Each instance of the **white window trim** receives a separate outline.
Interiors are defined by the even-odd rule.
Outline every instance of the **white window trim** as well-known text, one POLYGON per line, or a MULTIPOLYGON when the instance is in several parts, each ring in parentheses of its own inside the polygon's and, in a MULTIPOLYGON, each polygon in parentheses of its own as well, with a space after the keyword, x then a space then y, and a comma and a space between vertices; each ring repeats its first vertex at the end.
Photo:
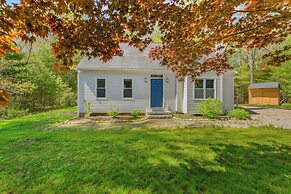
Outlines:
POLYGON ((104 77, 98 77, 94 80, 96 81, 95 94, 96 99, 101 100, 107 100, 107 79, 104 77), (98 79, 104 79, 105 81, 105 98, 101 97, 97 97, 97 85, 98 87, 97 82, 98 79))
POLYGON ((216 90, 217 86, 216 85, 216 80, 218 79, 214 78, 198 78, 195 80, 203 80, 203 98, 195 98, 195 83, 193 83, 193 100, 205 100, 208 98, 205 98, 206 94, 206 80, 214 80, 214 99, 217 99, 217 94, 216 90))
POLYGON ((122 80, 122 100, 126 100, 124 101, 129 100, 134 100, 134 79, 131 77, 123 77, 122 80), (124 85, 124 80, 126 79, 131 79, 132 81, 132 89, 131 87, 132 91, 132 97, 131 98, 125 97, 124 96, 124 88, 125 90, 124 85))

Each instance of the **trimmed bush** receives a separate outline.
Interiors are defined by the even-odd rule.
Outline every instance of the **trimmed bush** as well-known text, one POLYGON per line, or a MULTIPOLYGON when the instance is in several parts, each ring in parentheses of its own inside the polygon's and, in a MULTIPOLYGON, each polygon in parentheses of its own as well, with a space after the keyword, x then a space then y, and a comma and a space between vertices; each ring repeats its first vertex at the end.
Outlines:
POLYGON ((135 118, 139 116, 140 114, 140 110, 136 109, 131 112, 131 116, 133 116, 135 118))
POLYGON ((238 119, 241 120, 246 120, 250 118, 250 116, 249 112, 245 111, 247 110, 241 109, 236 109, 229 111, 227 115, 228 116, 232 118, 238 119))
POLYGON ((200 114, 209 118, 215 118, 222 115, 223 110, 223 106, 220 100, 209 98, 199 104, 198 109, 200 114))
POLYGON ((112 117, 112 118, 116 118, 119 114, 117 108, 116 110, 112 110, 108 112, 108 115, 112 117))
POLYGON ((291 109, 291 103, 284 103, 280 106, 282 106, 282 108, 289 109, 291 109))

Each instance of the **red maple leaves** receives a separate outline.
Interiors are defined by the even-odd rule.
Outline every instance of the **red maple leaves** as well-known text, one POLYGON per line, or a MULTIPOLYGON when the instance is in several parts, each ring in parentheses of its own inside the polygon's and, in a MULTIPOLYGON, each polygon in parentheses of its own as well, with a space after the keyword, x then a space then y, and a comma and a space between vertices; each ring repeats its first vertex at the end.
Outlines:
POLYGON ((281 42, 290 32, 290 21, 291 17, 290 10, 290 0, 275 1, 267 0, 260 1, 256 0, 243 1, 237 0, 233 1, 219 0, 188 2, 177 0, 170 1, 162 0, 141 0, 137 1, 119 0, 106 0, 98 1, 88 0, 84 1, 72 0, 51 0, 47 1, 41 0, 21 0, 19 5, 11 6, 7 5, 4 0, 1 0, 0 12, 1 16, 0 24, 0 55, 13 50, 12 43, 14 33, 24 41, 33 42, 36 36, 45 37, 50 34, 57 35, 57 41, 52 44, 52 50, 55 55, 58 64, 68 67, 72 64, 72 58, 79 52, 90 57, 98 57, 104 61, 110 60, 113 56, 121 53, 119 42, 126 42, 142 51, 151 41, 150 36, 157 25, 162 34, 162 45, 152 50, 149 56, 155 60, 160 60, 162 64, 176 72, 178 77, 189 75, 194 78, 205 71, 213 70, 221 73, 229 68, 225 57, 237 47, 260 48, 270 44, 281 42), (221 54, 212 54, 217 52, 216 46, 222 44, 226 47, 221 54))

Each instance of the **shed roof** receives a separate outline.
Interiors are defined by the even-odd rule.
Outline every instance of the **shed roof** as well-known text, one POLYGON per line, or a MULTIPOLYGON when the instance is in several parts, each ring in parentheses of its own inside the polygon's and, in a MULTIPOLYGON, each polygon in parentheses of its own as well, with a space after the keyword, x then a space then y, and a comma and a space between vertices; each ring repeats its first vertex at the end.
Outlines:
POLYGON ((155 47, 159 45, 158 43, 152 43, 142 52, 141 52, 137 49, 127 44, 121 44, 120 46, 123 51, 123 56, 115 56, 110 60, 106 62, 105 63, 98 58, 93 58, 89 59, 88 57, 84 57, 80 62, 77 67, 77 70, 130 70, 128 69, 135 70, 144 70, 149 69, 154 70, 152 69, 161 70, 167 70, 167 68, 166 67, 159 64, 159 61, 154 61, 150 60, 149 56, 148 56, 150 49, 155 47))
POLYGON ((248 88, 250 89, 263 88, 279 88, 279 82, 272 82, 268 83, 254 83, 250 84, 248 88))

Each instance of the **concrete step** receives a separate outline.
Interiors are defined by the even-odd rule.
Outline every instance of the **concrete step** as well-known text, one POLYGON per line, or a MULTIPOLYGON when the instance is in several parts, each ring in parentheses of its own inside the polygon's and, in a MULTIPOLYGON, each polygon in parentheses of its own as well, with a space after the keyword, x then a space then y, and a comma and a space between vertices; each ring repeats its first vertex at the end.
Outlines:
POLYGON ((146 117, 150 119, 161 119, 172 118, 172 114, 171 111, 170 111, 166 108, 150 108, 148 109, 147 109, 146 113, 146 117))
POLYGON ((171 115, 171 112, 169 111, 148 111, 147 114, 150 115, 171 115))
POLYGON ((167 108, 155 107, 151 107, 153 108, 148 108, 148 110, 155 111, 162 111, 169 110, 167 108))

